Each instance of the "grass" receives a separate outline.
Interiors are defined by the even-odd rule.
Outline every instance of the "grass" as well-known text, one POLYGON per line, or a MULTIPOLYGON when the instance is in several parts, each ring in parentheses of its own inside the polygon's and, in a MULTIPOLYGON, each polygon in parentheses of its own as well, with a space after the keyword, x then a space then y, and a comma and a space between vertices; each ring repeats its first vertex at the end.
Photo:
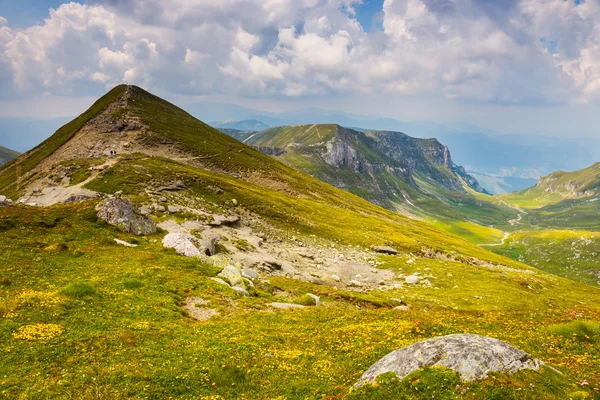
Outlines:
POLYGON ((570 230, 557 230, 548 229, 544 230, 529 230, 514 232, 509 235, 503 246, 489 248, 498 253, 526 263, 542 270, 564 277, 596 286, 600 279, 600 260, 598 256, 600 252, 600 233, 570 230))
MULTIPOLYGON (((546 372, 496 376, 492 379, 467 385, 468 391, 459 398, 543 398, 552 387, 557 398, 567 398, 579 390, 593 397, 599 388, 597 365, 600 355, 597 346, 554 331, 551 325, 600 320, 600 292, 588 289, 586 296, 581 296, 582 285, 545 275, 525 276, 517 272, 492 270, 458 262, 423 258, 407 264, 407 256, 381 256, 382 268, 435 275, 434 288, 418 287, 366 294, 344 291, 285 278, 270 278, 270 284, 258 285, 253 296, 244 298, 210 280, 219 270, 161 248, 159 235, 139 238, 137 249, 114 245, 114 236, 129 241, 133 238, 96 220, 92 203, 37 209, 13 207, 0 210, 0 220, 14 221, 0 238, 0 278, 9 284, 0 286, 0 347, 4 357, 0 361, 0 394, 7 398, 208 398, 311 398, 344 398, 353 384, 370 365, 388 352, 429 337, 464 332, 483 334, 505 340, 566 373, 562 379, 550 380, 546 372), (266 313, 266 303, 300 296, 308 292, 317 294, 325 306, 288 312, 266 313), (221 315, 202 324, 189 318, 180 309, 184 296, 198 296, 208 300, 221 315), (411 306, 411 311, 394 311, 392 297, 401 298, 411 306), (51 218, 58 222, 52 227, 38 224, 35 220, 51 218), (54 250, 55 243, 67 243, 67 250, 54 250), (578 386, 585 379, 590 385, 578 386)), ((401 384, 399 392, 411 399, 424 398, 421 392, 434 393, 438 399, 457 395, 455 386, 443 384, 432 371, 424 371, 401 384)))
POLYGON ((561 324, 552 325, 547 329, 550 333, 582 343, 590 343, 594 344, 600 342, 600 322, 596 321, 587 321, 577 321, 561 324))

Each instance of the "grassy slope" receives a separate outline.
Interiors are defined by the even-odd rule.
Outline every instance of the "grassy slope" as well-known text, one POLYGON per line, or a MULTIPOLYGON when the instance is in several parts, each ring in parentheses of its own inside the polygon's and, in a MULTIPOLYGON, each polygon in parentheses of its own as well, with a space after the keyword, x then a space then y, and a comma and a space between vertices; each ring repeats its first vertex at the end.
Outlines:
MULTIPOLYGON (((392 350, 429 337, 460 332, 478 333, 503 339, 562 370, 564 377, 546 370, 541 373, 527 372, 454 387, 419 386, 414 378, 402 392, 409 399, 439 398, 506 399, 576 398, 570 394, 579 390, 592 394, 599 388, 596 376, 600 353, 596 344, 553 333, 548 327, 576 320, 599 319, 600 291, 546 275, 525 276, 514 272, 492 272, 480 267, 422 258, 409 265, 401 257, 381 257, 382 267, 409 272, 427 269, 439 278, 431 281, 440 289, 416 287, 369 295, 350 293, 282 278, 270 278, 271 284, 260 284, 247 299, 207 279, 219 270, 161 248, 158 235, 137 239, 96 221, 92 203, 39 209, 13 207, 0 209, 0 321, 0 394, 6 398, 112 398, 301 399, 342 398, 369 365, 392 350), (319 294, 325 307, 278 313, 261 312, 267 302, 298 297, 307 292, 319 294), (221 314, 203 324, 183 315, 179 307, 185 296, 202 296, 221 314), (42 328, 39 324, 57 325, 54 337, 19 339, 20 330, 31 325, 34 333, 42 328), (401 297, 413 307, 409 312, 392 311, 390 297, 401 297), (139 244, 136 249, 114 245, 113 236, 139 244), (582 380, 590 381, 590 386, 578 387, 582 380)), ((227 187, 224 197, 238 194, 227 187)), ((358 398, 389 398, 383 393, 378 397, 362 396, 358 398)))
POLYGON ((547 229, 549 230, 525 231, 513 232, 506 240, 504 245, 492 249, 497 253, 519 260, 548 272, 593 285, 600 281, 600 233, 595 232, 547 229))

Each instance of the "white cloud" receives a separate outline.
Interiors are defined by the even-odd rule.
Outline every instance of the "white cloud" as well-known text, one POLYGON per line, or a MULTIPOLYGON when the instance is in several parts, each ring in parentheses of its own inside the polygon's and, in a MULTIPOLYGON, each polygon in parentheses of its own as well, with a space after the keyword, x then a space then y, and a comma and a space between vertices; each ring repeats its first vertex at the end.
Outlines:
POLYGON ((106 87, 125 81, 164 91, 185 94, 224 93, 258 96, 296 96, 354 93, 423 94, 470 101, 512 103, 573 100, 580 103, 600 97, 600 4, 592 0, 576 5, 574 1, 554 0, 514 0, 499 8, 490 8, 490 2, 479 0, 384 0, 382 31, 364 32, 355 16, 357 0, 95 0, 86 5, 70 3, 53 10, 43 24, 22 30, 12 30, 5 19, 0 17, 0 77, 10 77, 16 93, 85 93, 90 84, 106 87))

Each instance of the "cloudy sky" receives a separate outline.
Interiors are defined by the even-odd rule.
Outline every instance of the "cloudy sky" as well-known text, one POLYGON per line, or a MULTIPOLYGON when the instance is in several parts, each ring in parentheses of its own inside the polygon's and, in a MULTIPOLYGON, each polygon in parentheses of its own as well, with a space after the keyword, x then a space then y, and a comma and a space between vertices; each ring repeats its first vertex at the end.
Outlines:
POLYGON ((203 100, 227 102, 265 110, 280 111, 310 106, 410 120, 470 123, 503 132, 541 133, 566 136, 595 135, 600 106, 600 0, 94 0, 66 3, 54 0, 0 0, 0 116, 28 116, 40 118, 78 113, 109 88, 123 82, 139 85, 180 104, 203 100))

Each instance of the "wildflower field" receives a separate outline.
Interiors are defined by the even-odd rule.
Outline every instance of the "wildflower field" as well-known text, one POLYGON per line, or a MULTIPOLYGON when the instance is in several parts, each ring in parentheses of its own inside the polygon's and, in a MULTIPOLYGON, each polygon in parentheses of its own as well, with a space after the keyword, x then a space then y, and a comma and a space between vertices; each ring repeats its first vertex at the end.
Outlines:
POLYGON ((137 239, 96 220, 92 203, 39 209, 12 207, 0 211, 0 399, 359 399, 600 399, 600 291, 596 288, 544 273, 526 274, 508 271, 496 271, 451 261, 423 258, 410 265, 401 265, 403 257, 382 256, 380 269, 428 270, 437 277, 431 288, 420 287, 383 292, 359 293, 282 278, 266 277, 246 298, 210 280, 220 269, 175 254, 160 245, 162 233, 137 239), (483 381, 462 383, 452 371, 436 368, 418 371, 402 381, 390 375, 382 376, 376 385, 350 391, 367 367, 391 351, 429 337, 465 332, 486 335, 506 341, 553 367, 510 375, 496 374, 483 381), (194 320, 180 309, 186 296, 203 297, 219 314, 204 323, 194 320), (319 295, 323 305, 299 310, 272 312, 265 303, 300 297, 309 292, 319 295), (408 311, 394 310, 394 298, 400 298, 412 307, 408 311), (115 245, 114 237, 138 244, 137 249, 115 245))

